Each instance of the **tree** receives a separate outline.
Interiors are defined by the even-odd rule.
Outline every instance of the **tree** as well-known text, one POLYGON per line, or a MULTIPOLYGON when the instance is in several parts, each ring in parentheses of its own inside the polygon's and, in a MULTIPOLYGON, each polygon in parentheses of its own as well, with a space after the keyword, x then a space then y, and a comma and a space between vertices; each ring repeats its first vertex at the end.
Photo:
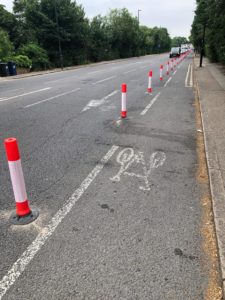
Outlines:
POLYGON ((0 29, 0 60, 7 60, 10 55, 12 55, 13 51, 13 44, 10 42, 8 34, 4 31, 0 29))
POLYGON ((89 54, 88 56, 91 61, 99 61, 112 58, 111 53, 111 44, 109 32, 107 28, 107 21, 105 17, 101 17, 100 15, 94 17, 90 23, 89 37, 88 40, 88 48, 89 54))
POLYGON ((172 38, 171 45, 173 47, 179 47, 182 45, 180 44, 185 44, 189 43, 188 39, 185 37, 181 37, 180 36, 172 38))
POLYGON ((216 61, 221 62, 225 64, 225 0, 197 0, 197 6, 191 32, 191 40, 197 50, 203 55, 204 49, 208 56, 212 61, 216 61))
POLYGON ((111 42, 111 46, 112 52, 114 57, 119 58, 131 57, 138 54, 139 46, 139 26, 137 18, 132 17, 132 16, 127 9, 123 8, 124 9, 117 9, 111 10, 109 14, 106 18, 107 18, 107 30, 109 31, 111 42))

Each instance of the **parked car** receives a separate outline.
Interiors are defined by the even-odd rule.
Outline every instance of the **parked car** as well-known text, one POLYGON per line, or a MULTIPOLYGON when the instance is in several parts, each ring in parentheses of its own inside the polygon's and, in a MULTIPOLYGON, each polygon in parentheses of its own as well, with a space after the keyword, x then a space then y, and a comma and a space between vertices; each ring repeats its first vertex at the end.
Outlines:
POLYGON ((180 47, 174 47, 172 48, 171 49, 169 57, 171 58, 174 57, 179 57, 180 55, 180 51, 181 53, 180 47))

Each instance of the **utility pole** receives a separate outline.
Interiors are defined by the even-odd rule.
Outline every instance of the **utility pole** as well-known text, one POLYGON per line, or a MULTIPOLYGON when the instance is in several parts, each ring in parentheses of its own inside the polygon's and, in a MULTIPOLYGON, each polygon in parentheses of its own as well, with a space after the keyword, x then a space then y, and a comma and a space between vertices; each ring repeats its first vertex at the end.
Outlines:
POLYGON ((63 70, 63 57, 61 45, 61 41, 59 31, 58 15, 57 13, 56 0, 54 0, 55 11, 55 15, 57 30, 58 46, 58 48, 60 60, 61 69, 63 70))

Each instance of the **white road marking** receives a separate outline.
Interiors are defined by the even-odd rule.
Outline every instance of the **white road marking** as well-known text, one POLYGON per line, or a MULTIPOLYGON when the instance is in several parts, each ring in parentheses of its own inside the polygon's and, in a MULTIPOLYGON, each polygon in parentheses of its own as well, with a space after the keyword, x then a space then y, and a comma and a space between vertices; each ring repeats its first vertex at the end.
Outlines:
POLYGON ((171 80, 172 78, 171 76, 166 82, 164 85, 165 88, 171 80))
POLYGON ((31 262, 34 257, 56 230, 58 226, 63 220, 71 210, 97 176, 102 170, 104 166, 115 153, 119 147, 114 145, 113 145, 107 153, 96 166, 83 181, 78 189, 77 188, 71 196, 57 213, 53 217, 50 221, 48 225, 42 229, 35 239, 27 248, 23 253, 12 266, 9 270, 7 274, 1 279, 0 284, 0 300, 4 296, 9 289, 15 282, 26 268, 29 263, 31 262))
POLYGON ((60 94, 59 94, 55 96, 53 96, 51 97, 37 102, 26 106, 23 108, 28 108, 39 104, 42 103, 49 101, 53 99, 59 98, 59 97, 67 95, 75 92, 81 89, 79 88, 73 90, 60 94))
POLYGON ((189 86, 188 85, 188 81, 190 69, 190 64, 189 64, 186 77, 185 82, 185 87, 189 86))
MULTIPOLYGON (((46 84, 56 83, 55 82, 62 81, 62 80, 71 80, 72 79, 72 77, 64 77, 64 78, 60 78, 60 79, 52 80, 52 81, 47 81, 46 84)), ((76 79, 77 77, 75 77, 76 79)), ((74 78, 74 77, 73 77, 74 78)))
POLYGON ((93 85, 97 85, 95 84, 101 83, 107 81, 116 77, 117 76, 112 76, 107 78, 106 78, 102 80, 100 80, 94 83, 91 84, 93 85))
POLYGON ((191 64, 189 64, 187 73, 185 81, 185 87, 193 87, 193 65, 191 64))
POLYGON ((116 121, 117 126, 120 126, 122 121, 123 120, 119 119, 116 121))
POLYGON ((177 72, 177 71, 176 69, 173 73, 174 76, 177 72))
POLYGON ((122 74, 126 74, 136 71, 136 69, 132 69, 132 70, 127 71, 122 74))
POLYGON ((190 81, 190 87, 194 86, 193 85, 193 66, 191 63, 191 68, 190 81))
POLYGON ((51 89, 51 87, 47 87, 47 88, 42 89, 26 93, 23 94, 10 97, 0 100, 0 102, 7 101, 13 99, 14 99, 25 96, 36 93, 44 91, 51 89))
POLYGON ((139 185, 139 189, 148 191, 150 190, 149 177, 151 175, 151 171, 163 165, 166 159, 166 157, 165 153, 160 151, 156 152, 153 153, 150 157, 149 163, 147 165, 143 152, 139 151, 135 154, 134 150, 131 148, 125 148, 118 154, 117 158, 117 162, 121 165, 120 169, 116 175, 110 179, 115 182, 119 182, 121 180, 121 176, 124 175, 138 178, 138 182, 140 182, 140 178, 144 180, 145 186, 139 185), (132 172, 128 172, 128 170, 131 166, 133 163, 142 165, 143 173, 143 174, 136 173, 132 172))
POLYGON ((152 100, 141 113, 140 115, 142 115, 142 116, 146 114, 147 112, 155 102, 157 100, 161 93, 159 92, 152 100))
POLYGON ((137 64, 141 64, 145 62, 135 62, 128 65, 129 66, 136 65, 137 64))
POLYGON ((89 75, 101 72, 106 71, 104 70, 100 70, 96 71, 93 71, 88 73, 88 75, 89 75))
POLYGON ((115 90, 115 91, 111 93, 103 98, 98 100, 92 100, 86 105, 82 111, 83 112, 88 110, 92 108, 93 107, 97 107, 103 104, 111 97, 118 93, 118 90, 115 90))

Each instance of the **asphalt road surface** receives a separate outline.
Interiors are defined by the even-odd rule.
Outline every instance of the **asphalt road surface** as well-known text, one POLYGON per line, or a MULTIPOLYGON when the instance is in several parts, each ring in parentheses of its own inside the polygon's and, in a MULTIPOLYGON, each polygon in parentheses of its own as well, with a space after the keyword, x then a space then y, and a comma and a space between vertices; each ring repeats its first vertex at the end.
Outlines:
POLYGON ((164 81, 159 81, 159 66, 168 60, 168 53, 129 59, 67 71, 20 79, 11 79, 0 83, 0 131, 1 135, 0 154, 0 181, 1 185, 0 204, 0 299, 63 299, 108 300, 112 299, 181 300, 202 299, 208 278, 204 271, 200 229, 201 209, 199 198, 199 187, 196 181, 196 130, 191 70, 192 59, 190 54, 169 76, 164 75, 164 81), (32 207, 39 209, 40 216, 33 224, 18 227, 9 223, 9 217, 15 206, 3 141, 6 137, 16 137, 19 143, 28 196, 32 207), (127 119, 120 120, 121 94, 121 83, 127 83, 127 119), (153 94, 147 94, 148 75, 149 69, 153 69, 153 94))

